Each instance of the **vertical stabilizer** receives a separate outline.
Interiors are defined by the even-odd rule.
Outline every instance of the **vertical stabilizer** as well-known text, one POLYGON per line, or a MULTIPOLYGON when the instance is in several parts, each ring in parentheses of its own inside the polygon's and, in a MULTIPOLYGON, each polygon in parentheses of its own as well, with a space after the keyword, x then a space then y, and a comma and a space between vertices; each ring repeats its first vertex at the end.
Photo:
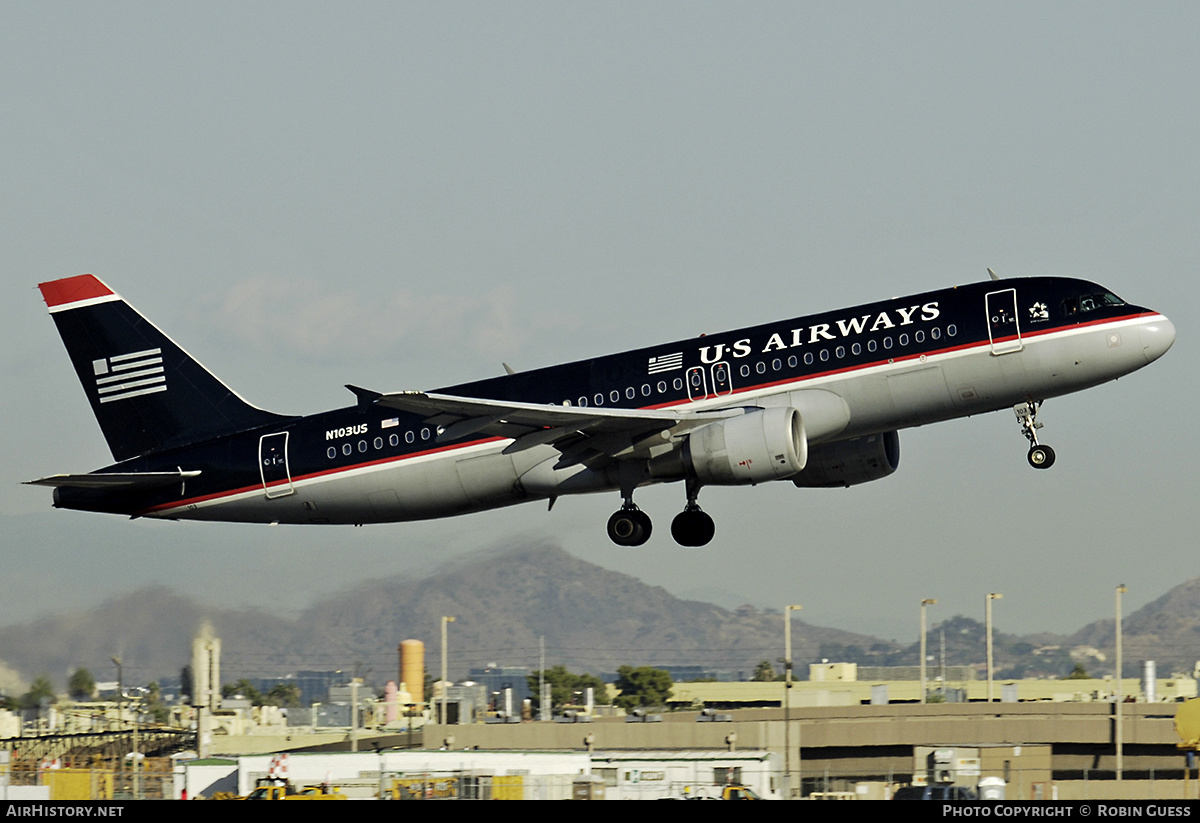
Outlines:
POLYGON ((288 419, 249 405, 92 274, 38 284, 115 460, 120 461, 152 451, 226 435, 288 419))

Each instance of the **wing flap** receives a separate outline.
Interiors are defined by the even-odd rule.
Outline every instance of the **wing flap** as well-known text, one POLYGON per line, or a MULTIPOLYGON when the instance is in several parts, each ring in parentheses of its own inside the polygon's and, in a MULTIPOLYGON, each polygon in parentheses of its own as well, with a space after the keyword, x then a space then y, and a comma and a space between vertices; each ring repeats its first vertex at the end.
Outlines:
POLYGON ((374 401, 378 405, 422 416, 427 422, 440 428, 438 440, 444 442, 476 433, 515 439, 504 452, 513 453, 544 444, 553 445, 576 463, 584 452, 592 450, 615 460, 633 443, 667 432, 678 433, 720 419, 744 414, 746 410, 739 408, 695 412, 676 409, 653 410, 566 406, 464 397, 415 391, 381 395, 374 401))
POLYGON ((532 430, 556 428, 568 433, 581 431, 622 433, 671 429, 679 426, 689 428, 719 419, 744 414, 743 408, 725 409, 701 412, 565 406, 463 397, 414 391, 382 395, 374 402, 378 405, 420 415, 428 422, 446 427, 448 433, 461 423, 466 425, 453 432, 460 437, 468 430, 492 434, 501 428, 510 433, 513 426, 524 426, 532 430))

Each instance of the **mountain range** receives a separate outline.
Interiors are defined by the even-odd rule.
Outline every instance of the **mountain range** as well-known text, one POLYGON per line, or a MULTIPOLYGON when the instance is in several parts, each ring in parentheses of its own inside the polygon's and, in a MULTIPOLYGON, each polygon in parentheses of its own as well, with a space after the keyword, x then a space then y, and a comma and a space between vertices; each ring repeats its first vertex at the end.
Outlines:
MULTIPOLYGON (((258 610, 209 608, 166 586, 139 589, 86 610, 0 628, 0 693, 18 694, 32 678, 44 674, 61 690, 70 672, 84 666, 99 680, 115 679, 114 657, 122 660, 126 683, 174 678, 190 660, 191 641, 206 621, 221 640, 222 679, 269 678, 305 671, 343 670, 378 685, 397 677, 398 643, 411 637, 425 642, 427 671, 439 672, 441 618, 454 616, 448 627, 448 664, 451 677, 462 680, 473 667, 561 665, 604 675, 625 664, 695 666, 697 673, 749 679, 759 661, 771 661, 779 672, 783 649, 782 613, 747 605, 731 610, 707 603, 676 598, 664 589, 580 560, 551 544, 534 544, 477 553, 419 577, 400 576, 371 581, 322 599, 291 619, 258 610)), ((1189 580, 1123 620, 1126 675, 1136 674, 1139 660, 1156 659, 1160 674, 1191 672, 1200 654, 1200 580, 1189 580)), ((996 665, 1001 676, 1063 676, 1079 663, 1094 676, 1111 672, 1114 623, 1111 619, 1087 625, 1071 635, 994 635, 996 665)), ((809 624, 793 617, 793 644, 797 678, 807 676, 807 664, 824 659, 870 665, 916 665, 917 646, 809 624)), ((984 626, 973 619, 956 617, 930 627, 929 650, 937 656, 944 640, 948 665, 977 665, 984 660, 984 626)))

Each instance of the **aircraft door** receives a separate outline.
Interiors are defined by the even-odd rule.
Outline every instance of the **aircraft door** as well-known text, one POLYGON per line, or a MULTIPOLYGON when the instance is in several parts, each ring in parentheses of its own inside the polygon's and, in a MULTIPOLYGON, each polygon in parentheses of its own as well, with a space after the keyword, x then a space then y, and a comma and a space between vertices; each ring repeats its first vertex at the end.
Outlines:
POLYGON ((689 368, 686 377, 687 387, 689 398, 692 401, 705 399, 708 393, 705 369, 701 366, 689 368))
POLYGON ((711 367, 711 372, 713 391, 716 396, 728 395, 732 393, 731 368, 727 362, 722 361, 715 364, 711 367))
POLYGON ((1015 288, 987 293, 985 301, 992 355, 998 355, 1020 351, 1024 348, 1020 333, 1015 288))
POLYGON ((288 433, 284 432, 261 436, 259 448, 259 465, 265 496, 269 499, 285 496, 294 493, 288 465, 287 451, 288 433))

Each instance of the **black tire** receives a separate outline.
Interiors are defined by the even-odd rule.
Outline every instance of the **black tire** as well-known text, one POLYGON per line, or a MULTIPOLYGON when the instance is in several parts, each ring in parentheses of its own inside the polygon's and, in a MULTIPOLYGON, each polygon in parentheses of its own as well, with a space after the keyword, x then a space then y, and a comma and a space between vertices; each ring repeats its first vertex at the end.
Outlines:
POLYGON ((607 532, 610 539, 616 544, 622 546, 639 546, 644 544, 649 538, 652 528, 652 524, 649 516, 639 510, 633 509, 623 509, 614 513, 609 519, 607 526, 607 532))
POLYGON ((634 510, 632 514, 640 530, 640 534, 635 542, 629 544, 635 546, 642 545, 648 541, 652 533, 653 525, 650 517, 644 512, 640 510, 634 510))
POLYGON ((715 525, 711 517, 705 512, 698 510, 689 510, 680 513, 672 521, 672 536, 679 545, 689 547, 697 547, 705 545, 711 541, 715 533, 715 525))
POLYGON ((1027 456, 1028 461, 1031 466, 1036 469, 1048 469, 1055 463, 1055 453, 1051 447, 1043 445, 1039 445, 1031 448, 1027 456))

